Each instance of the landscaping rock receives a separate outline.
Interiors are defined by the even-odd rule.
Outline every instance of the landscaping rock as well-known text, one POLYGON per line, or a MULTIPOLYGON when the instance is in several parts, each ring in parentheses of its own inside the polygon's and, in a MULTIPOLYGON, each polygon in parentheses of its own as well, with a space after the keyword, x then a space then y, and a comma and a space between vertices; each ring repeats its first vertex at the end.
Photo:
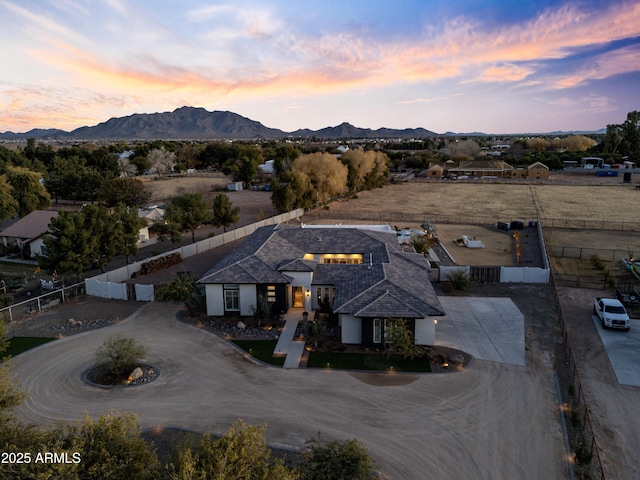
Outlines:
POLYGON ((459 365, 463 365, 464 363, 464 359, 463 355, 459 354, 454 354, 449 357, 449 362, 450 364, 459 365))
POLYGON ((238 321, 236 325, 236 327, 242 330, 246 329, 246 324, 244 322, 240 321, 238 321))
POLYGON ((130 381, 136 380, 142 376, 143 374, 142 370, 140 367, 136 367, 129 376, 130 381))

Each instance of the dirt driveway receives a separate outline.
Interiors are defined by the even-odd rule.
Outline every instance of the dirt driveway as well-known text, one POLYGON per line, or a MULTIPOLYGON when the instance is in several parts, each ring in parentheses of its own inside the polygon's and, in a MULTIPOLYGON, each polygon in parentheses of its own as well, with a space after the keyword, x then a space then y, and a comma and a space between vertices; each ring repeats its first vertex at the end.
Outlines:
MULTIPOLYGON (((16 412, 23 421, 39 424, 77 420, 86 412, 96 416, 114 409, 139 413, 143 428, 173 426, 223 433, 237 417, 254 424, 267 424, 267 439, 275 445, 301 449, 305 440, 322 432, 323 440, 357 438, 365 443, 389 479, 464 479, 565 478, 566 468, 551 361, 557 340, 553 316, 543 315, 549 287, 484 285, 474 295, 513 297, 525 316, 526 367, 474 359, 467 371, 451 374, 411 375, 402 382, 369 382, 356 373, 304 370, 285 370, 253 364, 225 342, 206 332, 175 320, 176 307, 158 302, 142 306, 129 319, 105 328, 71 336, 16 357, 14 372, 32 398, 16 412), (92 365, 96 346, 115 331, 136 335, 149 349, 148 360, 161 370, 161 378, 149 386, 108 392, 87 385, 80 380, 81 372, 92 365)), ((72 303, 59 319, 96 311, 91 299, 84 305, 72 303)), ((117 307, 139 307, 133 301, 117 307)))

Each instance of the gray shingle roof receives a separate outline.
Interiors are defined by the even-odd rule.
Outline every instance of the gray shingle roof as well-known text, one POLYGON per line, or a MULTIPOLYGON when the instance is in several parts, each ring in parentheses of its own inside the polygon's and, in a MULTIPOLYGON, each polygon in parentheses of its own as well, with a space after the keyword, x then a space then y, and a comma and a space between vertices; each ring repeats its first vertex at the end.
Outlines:
POLYGON ((258 283, 263 284, 290 283, 290 277, 283 275, 283 271, 313 272, 313 285, 335 285, 337 290, 334 306, 334 311, 361 317, 384 317, 417 318, 433 315, 445 315, 429 279, 429 264, 422 255, 403 252, 394 234, 353 228, 305 228, 285 226, 269 226, 258 229, 229 255, 210 270, 200 279, 199 283, 258 283), (322 264, 301 258, 307 253, 328 254, 362 254, 363 264, 322 264))

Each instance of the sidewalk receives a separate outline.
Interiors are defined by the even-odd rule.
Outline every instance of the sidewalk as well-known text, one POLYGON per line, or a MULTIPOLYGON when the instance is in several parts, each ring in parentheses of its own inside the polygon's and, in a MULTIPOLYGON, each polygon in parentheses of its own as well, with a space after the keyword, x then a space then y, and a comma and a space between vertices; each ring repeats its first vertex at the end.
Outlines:
POLYGON ((305 341, 293 341, 299 321, 302 320, 302 309, 291 309, 285 316, 285 325, 281 333, 273 353, 273 357, 286 357, 283 368, 299 368, 300 362, 304 351, 305 341))

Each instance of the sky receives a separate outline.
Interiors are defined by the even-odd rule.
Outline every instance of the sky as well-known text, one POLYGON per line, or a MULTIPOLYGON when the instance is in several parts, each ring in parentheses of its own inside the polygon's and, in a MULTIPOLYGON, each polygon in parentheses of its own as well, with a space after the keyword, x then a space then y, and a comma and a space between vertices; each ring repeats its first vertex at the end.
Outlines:
POLYGON ((629 111, 640 110, 640 1, 618 0, 313 0, 232 0, 224 1, 184 0, 0 0, 0 131, 25 132, 37 127, 70 130, 137 113, 167 112, 183 106, 235 112, 270 127, 292 132, 300 128, 318 129, 346 122, 362 128, 425 128, 435 132, 536 133, 556 131, 591 131, 623 123, 629 111))

